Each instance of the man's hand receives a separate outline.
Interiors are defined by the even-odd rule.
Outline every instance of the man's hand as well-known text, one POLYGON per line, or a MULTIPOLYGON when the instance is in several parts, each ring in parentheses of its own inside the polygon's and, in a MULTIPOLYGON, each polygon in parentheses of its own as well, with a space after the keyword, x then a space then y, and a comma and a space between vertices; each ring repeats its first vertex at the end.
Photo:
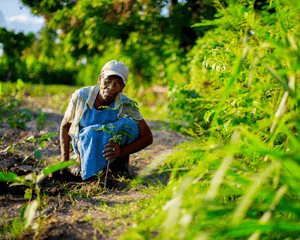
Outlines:
POLYGON ((107 161, 116 158, 120 157, 121 153, 121 149, 119 145, 120 144, 115 143, 111 140, 108 141, 110 142, 103 147, 105 147, 108 149, 103 150, 103 157, 105 157, 107 161))

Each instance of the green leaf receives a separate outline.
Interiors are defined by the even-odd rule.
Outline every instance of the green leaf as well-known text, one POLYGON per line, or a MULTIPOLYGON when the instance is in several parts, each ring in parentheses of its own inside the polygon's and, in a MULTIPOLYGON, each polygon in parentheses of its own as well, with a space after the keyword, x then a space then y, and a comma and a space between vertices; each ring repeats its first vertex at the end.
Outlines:
MULTIPOLYGON (((220 100, 218 104, 217 111, 216 109, 212 122, 214 127, 218 125, 218 121, 217 120, 220 114, 226 100, 229 95, 230 92, 233 87, 235 81, 238 77, 242 69, 242 67, 247 56, 248 52, 250 48, 247 45, 245 48, 244 46, 243 52, 235 64, 235 66, 232 73, 230 78, 227 82, 224 90, 220 100)), ((211 132, 211 137, 212 135, 212 130, 211 132)))
POLYGON ((37 140, 39 140, 39 142, 41 142, 53 136, 58 135, 57 133, 52 133, 45 135, 41 137, 37 140))
POLYGON ((298 182, 300 179, 300 168, 298 164, 294 161, 289 159, 285 159, 283 162, 283 166, 288 170, 293 177, 297 178, 298 182))
POLYGON ((254 200, 256 196, 259 192, 261 188, 261 187, 267 179, 273 175, 273 172, 280 168, 280 162, 273 162, 262 172, 255 178, 254 177, 253 182, 251 186, 238 204, 233 216, 232 221, 232 226, 236 226, 240 225, 244 218, 248 210, 253 203, 254 200))
POLYGON ((24 221, 25 219, 24 218, 25 210, 27 206, 27 203, 23 205, 20 210, 20 214, 19 215, 21 220, 24 221))
POLYGON ((229 167, 233 161, 233 157, 231 156, 225 156, 223 161, 222 161, 221 165, 216 172, 211 181, 211 185, 205 196, 206 199, 208 200, 212 200, 217 196, 218 192, 219 189, 227 172, 229 167))
POLYGON ((34 201, 29 203, 26 208, 24 214, 25 222, 24 227, 25 229, 28 228, 34 218, 36 210, 37 210, 38 206, 38 202, 39 201, 35 200, 34 201))
POLYGON ((275 0, 276 13, 277 13, 279 25, 281 29, 282 37, 282 38, 284 45, 288 45, 288 39, 287 35, 288 31, 285 25, 285 20, 281 12, 282 12, 282 6, 281 8, 279 0, 275 0))
POLYGON ((215 111, 213 110, 209 110, 207 111, 206 111, 204 115, 204 120, 207 122, 205 123, 209 123, 212 116, 214 115, 215 111))
POLYGON ((291 142, 295 149, 300 149, 300 143, 298 138, 296 138, 296 136, 292 134, 288 128, 284 125, 282 127, 285 133, 290 138, 290 142, 291 142))
POLYGON ((270 230, 274 227, 273 224, 264 224, 266 225, 261 224, 260 225, 258 221, 244 221, 246 222, 242 222, 238 227, 231 229, 227 232, 228 236, 232 237, 242 237, 249 236, 255 232, 257 230, 258 230, 262 233, 264 233, 270 230))
POLYGON ((42 172, 44 176, 47 176, 49 174, 57 171, 70 166, 78 164, 77 162, 71 161, 67 161, 63 162, 51 165, 44 169, 43 170, 42 172))
POLYGON ((17 79, 17 85, 16 86, 19 91, 23 89, 25 87, 25 83, 20 79, 17 79))
POLYGON ((20 183, 21 181, 21 179, 17 174, 10 172, 5 173, 0 171, 0 181, 9 182, 15 182, 20 183))
POLYGON ((43 148, 46 146, 46 141, 42 141, 42 142, 38 144, 43 148))
POLYGON ((24 199, 31 199, 32 195, 32 189, 30 188, 25 190, 24 199))
POLYGON ((41 159, 42 155, 42 149, 37 149, 34 153, 34 158, 39 159, 37 160, 41 159))
POLYGON ((285 90, 289 92, 292 96, 294 96, 294 92, 290 89, 286 82, 274 71, 276 70, 274 70, 266 64, 264 63, 263 63, 272 75, 281 83, 285 90))
POLYGON ((32 113, 30 109, 24 108, 22 109, 20 109, 16 112, 20 112, 18 113, 23 114, 24 113, 26 117, 30 119, 31 117, 32 119, 32 113))
POLYGON ((146 167, 142 173, 141 173, 139 177, 142 178, 146 176, 154 169, 160 164, 164 163, 169 157, 175 154, 175 152, 173 151, 169 152, 166 152, 159 155, 152 161, 150 165, 146 167))

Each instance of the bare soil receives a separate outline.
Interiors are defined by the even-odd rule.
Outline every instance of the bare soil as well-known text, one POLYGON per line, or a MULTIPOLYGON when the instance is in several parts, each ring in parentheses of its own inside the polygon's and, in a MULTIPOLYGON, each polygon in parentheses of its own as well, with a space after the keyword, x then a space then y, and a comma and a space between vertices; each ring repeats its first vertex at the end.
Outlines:
MULTIPOLYGON (((43 221, 42 230, 39 239, 116 239, 133 223, 130 219, 136 211, 140 210, 139 202, 153 197, 141 188, 147 188, 147 182, 154 182, 158 179, 165 185, 168 181, 168 174, 150 174, 144 181, 144 186, 136 188, 130 186, 130 182, 139 174, 157 157, 162 154, 173 150, 175 146, 188 139, 177 132, 166 130, 168 125, 154 121, 147 121, 153 133, 154 141, 152 145, 130 156, 129 176, 125 177, 115 176, 109 173, 107 184, 107 189, 103 189, 104 185, 104 173, 100 177, 89 181, 82 181, 81 178, 68 173, 63 176, 56 174, 51 177, 45 178, 41 184, 41 189, 43 197, 43 221), (117 212, 122 206, 131 209, 131 211, 117 212)), ((24 101, 23 105, 34 109, 33 118, 26 125, 26 129, 11 129, 6 122, 0 125, 0 171, 8 171, 23 175, 41 171, 44 167, 59 161, 60 154, 59 139, 58 135, 48 139, 40 161, 32 157, 23 162, 24 158, 33 151, 32 144, 28 142, 20 146, 12 152, 3 152, 8 146, 18 143, 31 136, 37 138, 49 133, 58 133, 63 114, 55 109, 43 109, 46 114, 46 127, 41 131, 37 131, 37 123, 36 118, 42 109, 35 108, 34 104, 39 104, 32 100, 29 107, 24 101)), ((26 186, 12 186, 8 183, 0 182, 0 223, 0 227, 6 222, 10 222, 15 218, 19 216, 21 207, 30 200, 24 198, 26 186)), ((34 239, 34 230, 29 230, 20 239, 34 239)))

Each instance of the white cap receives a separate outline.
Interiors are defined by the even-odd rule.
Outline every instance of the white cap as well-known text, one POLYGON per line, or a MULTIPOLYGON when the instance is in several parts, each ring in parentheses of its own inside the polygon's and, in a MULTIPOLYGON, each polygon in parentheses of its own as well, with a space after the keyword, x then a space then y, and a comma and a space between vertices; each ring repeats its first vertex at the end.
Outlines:
POLYGON ((128 79, 129 71, 128 67, 122 62, 119 62, 115 60, 113 60, 108 62, 107 62, 104 66, 101 71, 101 75, 102 73, 105 74, 107 76, 116 75, 120 77, 123 81, 124 85, 126 85, 128 79))

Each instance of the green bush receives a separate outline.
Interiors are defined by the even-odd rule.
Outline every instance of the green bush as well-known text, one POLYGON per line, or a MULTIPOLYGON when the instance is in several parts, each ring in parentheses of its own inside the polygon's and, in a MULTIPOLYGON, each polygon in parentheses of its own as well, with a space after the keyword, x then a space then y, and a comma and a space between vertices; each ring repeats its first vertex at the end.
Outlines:
POLYGON ((32 114, 30 110, 25 108, 17 110, 15 113, 13 113, 9 114, 7 118, 7 122, 10 126, 12 129, 19 128, 24 128, 26 127, 26 123, 30 121, 32 117, 32 114))
MULTIPOLYGON (((244 0, 239 1, 227 0, 225 7, 217 0, 218 9, 217 18, 212 21, 203 21, 198 26, 215 25, 214 29, 198 40, 190 55, 190 83, 182 89, 195 92, 195 97, 189 101, 198 105, 192 117, 186 114, 180 115, 186 120, 191 119, 192 123, 197 116, 200 120, 190 132, 199 140, 182 146, 182 149, 167 159, 161 169, 174 168, 169 184, 163 192, 158 196, 144 213, 148 215, 149 219, 141 220, 136 228, 130 229, 123 239, 130 239, 129 235, 141 239, 297 239, 300 233, 299 216, 300 180, 299 149, 300 145, 299 134, 300 127, 298 102, 299 98, 297 94, 300 68, 299 37, 300 17, 298 13, 300 9, 300 2, 291 0, 278 0, 267 2, 266 9, 262 10, 257 8, 253 1, 244 0), (179 167, 189 166, 189 171, 182 172, 179 167)), ((182 98, 183 90, 178 96, 178 111, 186 111, 182 98)))

